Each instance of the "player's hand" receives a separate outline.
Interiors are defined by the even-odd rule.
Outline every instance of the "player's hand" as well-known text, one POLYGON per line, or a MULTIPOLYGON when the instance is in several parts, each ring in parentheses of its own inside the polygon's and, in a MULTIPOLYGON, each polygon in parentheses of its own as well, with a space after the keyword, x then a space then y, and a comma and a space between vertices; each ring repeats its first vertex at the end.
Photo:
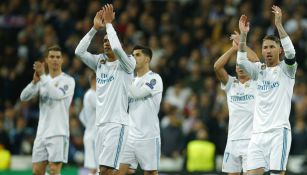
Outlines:
POLYGON ((40 80, 40 76, 36 73, 38 72, 34 72, 33 77, 32 83, 35 84, 40 80))
POLYGON ((34 69, 37 75, 40 76, 45 73, 45 64, 42 62, 36 61, 33 66, 34 69))
POLYGON ((115 12, 113 12, 113 5, 111 4, 106 4, 103 8, 103 13, 104 11, 103 16, 105 24, 106 23, 112 23, 112 22, 115 18, 115 12))
POLYGON ((272 12, 275 16, 275 24, 276 26, 281 25, 282 25, 282 13, 281 9, 277 6, 273 5, 272 8, 272 12))
POLYGON ((247 16, 243 15, 241 15, 239 22, 239 28, 241 33, 245 33, 247 34, 249 32, 250 28, 250 24, 248 20, 247 16))
POLYGON ((236 50, 238 50, 238 47, 240 39, 240 34, 236 31, 235 30, 233 34, 231 34, 230 39, 231 41, 232 39, 232 47, 236 50))
POLYGON ((97 31, 98 30, 104 27, 105 26, 103 16, 103 10, 101 10, 97 12, 95 17, 94 18, 94 27, 97 31))

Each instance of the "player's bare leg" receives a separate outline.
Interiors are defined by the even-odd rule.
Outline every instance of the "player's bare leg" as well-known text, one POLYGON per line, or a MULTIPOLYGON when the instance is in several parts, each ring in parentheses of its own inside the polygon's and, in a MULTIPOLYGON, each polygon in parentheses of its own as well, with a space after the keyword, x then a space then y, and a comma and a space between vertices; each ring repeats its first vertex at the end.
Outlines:
POLYGON ((46 169, 48 162, 46 161, 42 161, 44 162, 39 162, 33 163, 32 167, 32 171, 33 175, 45 175, 46 169))
POLYGON ((118 170, 116 174, 117 175, 126 175, 128 173, 129 169, 129 164, 120 164, 119 172, 118 170))
POLYGON ((250 170, 246 173, 249 175, 263 175, 264 173, 264 169, 262 168, 257 168, 259 169, 250 170))
POLYGON ((117 171, 118 172, 116 169, 110 167, 104 166, 100 166, 100 171, 99 175, 117 175, 117 171))
POLYGON ((96 169, 89 169, 89 173, 94 175, 98 172, 97 171, 96 169))
POLYGON ((61 173, 62 163, 63 162, 50 162, 49 165, 50 171, 50 175, 57 175, 61 173))
POLYGON ((158 171, 156 170, 152 170, 154 171, 144 171, 144 175, 158 175, 158 171))

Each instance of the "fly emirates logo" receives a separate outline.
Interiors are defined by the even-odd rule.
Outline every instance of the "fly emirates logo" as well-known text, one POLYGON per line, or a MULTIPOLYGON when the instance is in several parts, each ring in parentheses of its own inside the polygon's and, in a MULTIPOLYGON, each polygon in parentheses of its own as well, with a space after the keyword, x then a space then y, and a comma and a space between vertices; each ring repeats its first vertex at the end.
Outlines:
POLYGON ((114 79, 113 75, 109 76, 107 74, 101 73, 101 76, 96 78, 96 82, 99 84, 105 84, 111 82, 113 79, 114 81, 114 79))
POLYGON ((248 94, 244 95, 237 95, 231 96, 231 102, 243 102, 247 101, 254 100, 254 95, 248 94))
POLYGON ((262 82, 260 85, 259 83, 257 89, 263 92, 267 92, 274 89, 279 87, 279 85, 280 85, 278 81, 274 82, 268 81, 262 81, 262 82))

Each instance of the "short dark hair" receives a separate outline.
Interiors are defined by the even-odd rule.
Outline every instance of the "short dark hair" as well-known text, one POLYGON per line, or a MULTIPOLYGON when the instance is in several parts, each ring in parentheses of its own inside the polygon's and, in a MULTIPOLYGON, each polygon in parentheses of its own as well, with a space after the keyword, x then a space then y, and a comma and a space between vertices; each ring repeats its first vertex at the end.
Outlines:
POLYGON ((52 46, 47 49, 48 53, 50 51, 58 51, 62 52, 61 48, 59 47, 61 46, 55 45, 52 46))
POLYGON ((266 40, 270 40, 275 42, 276 43, 280 46, 281 46, 280 39, 277 37, 273 35, 268 35, 263 38, 263 42, 266 40))
POLYGON ((57 51, 62 52, 62 49, 59 47, 61 46, 55 45, 48 47, 45 53, 45 57, 48 57, 49 52, 52 51, 57 51))
POLYGON ((142 46, 140 45, 136 45, 133 49, 132 51, 137 50, 141 50, 143 54, 144 54, 150 58, 151 60, 152 56, 152 50, 148 47, 142 46))

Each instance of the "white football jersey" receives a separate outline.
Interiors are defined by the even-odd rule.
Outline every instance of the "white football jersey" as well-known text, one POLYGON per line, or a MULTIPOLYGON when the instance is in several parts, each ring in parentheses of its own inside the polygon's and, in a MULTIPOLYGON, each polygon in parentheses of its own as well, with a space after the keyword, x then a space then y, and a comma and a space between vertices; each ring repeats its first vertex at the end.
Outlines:
POLYGON ((129 98, 129 110, 130 120, 129 137, 135 139, 149 139, 153 138, 160 137, 160 133, 159 122, 158 114, 162 97, 163 85, 161 77, 156 73, 150 71, 141 77, 136 77, 132 83, 137 87, 142 87, 147 89, 151 94, 147 96, 142 98, 137 99, 133 98, 129 98))
POLYGON ((133 56, 127 56, 123 50, 117 36, 112 24, 106 24, 107 36, 113 51, 117 57, 117 61, 109 62, 107 61, 108 57, 104 54, 95 55, 88 52, 87 49, 93 37, 97 31, 93 28, 84 36, 78 45, 75 52, 81 59, 81 60, 96 72, 96 92, 97 96, 96 107, 96 124, 101 125, 104 123, 116 123, 128 125, 129 118, 128 117, 128 86, 132 83, 133 77, 133 71, 135 67, 136 62, 133 56))
POLYGON ((22 101, 27 101, 34 97, 34 96, 39 95, 39 119, 37 131, 37 137, 43 137, 43 138, 61 135, 69 136, 69 108, 74 94, 75 82, 73 78, 65 73, 61 73, 61 74, 53 78, 49 75, 45 75, 41 76, 41 80, 37 83, 35 85, 31 83, 23 90, 20 97, 22 101))
POLYGON ((233 140, 250 139, 252 131, 253 120, 255 103, 256 95, 256 81, 249 80, 243 84, 239 82, 237 78, 229 76, 226 86, 222 84, 222 89, 226 92, 227 96, 227 101, 229 113, 229 119, 228 140, 233 140))
MULTIPOLYGON (((269 131, 268 130, 285 127, 286 128, 291 129, 289 121, 289 117, 291 108, 291 100, 295 81, 294 76, 292 77, 286 74, 282 67, 287 66, 283 60, 280 64, 274 67, 267 67, 264 65, 260 66, 261 71, 259 73, 257 83, 257 96, 255 113, 254 126, 254 133, 269 131)), ((296 63, 292 68, 296 69, 296 63)))
POLYGON ((84 96, 83 103, 83 108, 80 114, 80 119, 85 127, 85 134, 83 135, 95 135, 96 129, 95 120, 96 122, 96 92, 94 89, 90 88, 85 94, 84 96))
MULTIPOLYGON (((268 67, 264 64, 259 63, 252 63, 247 60, 245 52, 238 52, 237 62, 253 79, 257 81, 257 94, 253 126, 253 132, 256 133, 269 131, 278 128, 286 128, 291 129, 289 121, 289 117, 291 108, 291 101, 295 79, 295 75, 297 67, 297 62, 292 65, 287 65, 284 60, 274 67, 268 67)), ((295 56, 295 51, 292 43, 289 37, 284 37, 281 41, 285 54, 286 59, 293 59, 295 56)))

